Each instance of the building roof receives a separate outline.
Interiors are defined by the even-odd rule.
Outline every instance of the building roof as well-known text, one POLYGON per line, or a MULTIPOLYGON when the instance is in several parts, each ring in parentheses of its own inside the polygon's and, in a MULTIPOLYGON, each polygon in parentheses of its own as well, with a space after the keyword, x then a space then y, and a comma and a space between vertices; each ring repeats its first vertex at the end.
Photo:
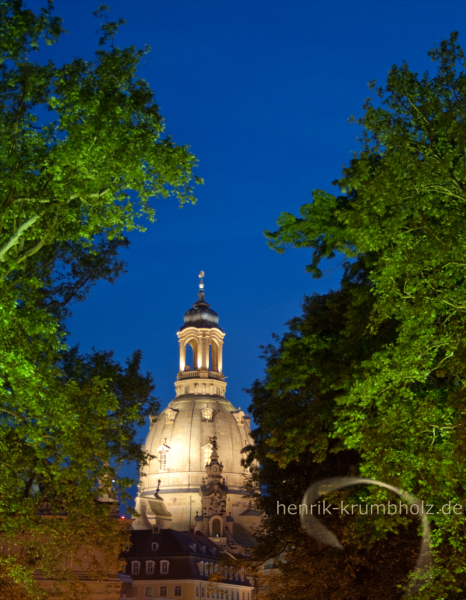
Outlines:
POLYGON ((254 516, 252 517, 260 516, 263 514, 262 512, 251 508, 248 508, 240 514, 241 517, 246 516, 254 516))
MULTIPOLYGON (((208 581, 208 575, 201 576, 198 563, 203 562, 218 563, 221 555, 219 547, 202 533, 181 532, 171 529, 163 529, 154 534, 151 530, 131 530, 131 548, 121 556, 129 563, 136 560, 141 563, 140 573, 132 575, 134 581, 143 580, 158 581, 196 579, 202 581, 208 581), (169 570, 167 574, 161 574, 159 566, 161 560, 169 560, 169 570), (146 561, 156 561, 155 573, 146 573, 146 561), (158 545, 157 550, 152 550, 152 545, 155 541, 158 545), (205 546, 205 553, 201 548, 205 546)), ((250 582, 246 577, 243 582, 234 580, 226 580, 227 583, 245 586, 251 586, 250 582)), ((130 573, 130 567, 127 567, 126 573, 130 573)))
POLYGON ((205 294, 202 289, 199 293, 198 301, 193 306, 193 308, 188 310, 184 316, 184 324, 180 329, 180 331, 188 327, 207 328, 214 328, 221 329, 218 327, 219 317, 218 315, 214 310, 210 309, 210 305, 205 300, 205 294))
POLYGON ((256 543, 255 539, 250 535, 243 525, 236 522, 232 524, 232 537, 235 542, 240 545, 246 548, 253 547, 256 543))

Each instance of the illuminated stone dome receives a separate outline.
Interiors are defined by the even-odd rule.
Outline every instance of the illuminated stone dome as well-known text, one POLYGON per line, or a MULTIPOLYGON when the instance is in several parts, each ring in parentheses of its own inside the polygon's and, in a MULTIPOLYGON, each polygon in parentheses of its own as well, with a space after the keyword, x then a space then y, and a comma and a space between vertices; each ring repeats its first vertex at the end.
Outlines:
POLYGON ((183 532, 195 524, 196 516, 203 515, 202 490, 207 475, 206 468, 215 447, 222 466, 221 472, 225 495, 222 517, 235 519, 248 508, 244 499, 243 478, 246 470, 241 466, 242 448, 253 443, 250 433, 250 418, 225 398, 226 384, 223 369, 223 339, 225 334, 218 326, 218 315, 204 301, 204 293, 201 287, 200 300, 193 310, 186 312, 184 325, 178 333, 180 349, 179 372, 175 383, 176 397, 156 418, 151 419, 151 424, 144 448, 152 457, 141 478, 136 505, 137 512, 145 515, 151 524, 157 523, 183 532), (186 346, 192 347, 193 367, 186 365, 186 346), (165 516, 156 501, 158 497, 162 498, 165 506, 165 516))

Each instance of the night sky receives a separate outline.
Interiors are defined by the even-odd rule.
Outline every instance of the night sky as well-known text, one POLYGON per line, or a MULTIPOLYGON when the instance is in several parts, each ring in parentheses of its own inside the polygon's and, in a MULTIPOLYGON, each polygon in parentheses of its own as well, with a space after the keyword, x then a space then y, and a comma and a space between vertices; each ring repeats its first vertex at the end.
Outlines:
MULTIPOLYGON (((69 324, 71 344, 80 343, 82 350, 112 349, 121 362, 136 349, 143 350, 143 368, 153 374, 163 409, 173 397, 178 364, 177 330, 183 323, 183 315, 197 299, 199 270, 205 270, 206 299, 221 318, 219 325, 226 333, 224 349, 224 373, 228 376, 227 399, 247 412, 249 397, 243 390, 264 373, 259 346, 272 342, 271 333, 283 333, 286 321, 299 314, 303 295, 339 287, 341 259, 330 262, 322 280, 314 280, 304 269, 311 259, 311 251, 293 250, 280 256, 266 246, 263 230, 275 230, 275 220, 282 211, 296 213, 302 204, 310 202, 314 188, 337 193, 331 182, 339 177, 353 150, 358 150, 358 126, 347 123, 350 115, 361 116, 364 99, 370 95, 367 82, 374 79, 383 86, 390 66, 406 61, 411 69, 421 73, 435 68, 426 53, 454 30, 460 31, 460 43, 465 48, 466 4, 463 0, 293 1, 105 0, 111 7, 110 19, 127 19, 114 43, 119 46, 152 46, 138 74, 149 82, 166 123, 166 131, 177 144, 188 144, 199 161, 196 174, 205 179, 205 185, 196 187, 197 205, 179 208, 174 200, 154 200, 158 220, 143 234, 130 235, 131 247, 122 253, 129 271, 114 284, 98 284, 84 303, 75 305, 69 324)), ((98 44, 98 21, 92 14, 101 2, 88 0, 55 0, 56 14, 63 17, 68 34, 46 53, 58 63, 80 57, 90 60, 98 44)), ((33 0, 27 4, 36 10, 42 3, 33 0)), ((148 430, 141 431, 141 441, 148 430)))

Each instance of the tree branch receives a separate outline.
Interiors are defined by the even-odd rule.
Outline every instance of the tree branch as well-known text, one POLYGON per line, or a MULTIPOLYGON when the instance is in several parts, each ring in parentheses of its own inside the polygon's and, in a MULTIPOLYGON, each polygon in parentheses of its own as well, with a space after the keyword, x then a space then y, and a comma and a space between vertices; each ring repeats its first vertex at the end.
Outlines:
POLYGON ((21 235, 39 219, 43 215, 34 215, 23 223, 4 245, 0 250, 0 262, 4 262, 6 254, 10 249, 18 243, 21 235))

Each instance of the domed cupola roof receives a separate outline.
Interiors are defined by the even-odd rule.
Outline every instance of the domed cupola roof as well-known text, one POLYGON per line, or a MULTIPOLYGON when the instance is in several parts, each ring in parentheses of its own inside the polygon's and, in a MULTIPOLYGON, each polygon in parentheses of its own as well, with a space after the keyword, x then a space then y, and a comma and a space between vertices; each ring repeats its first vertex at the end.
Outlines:
POLYGON ((184 324, 181 328, 180 331, 188 327, 207 328, 218 328, 219 316, 215 311, 211 309, 209 304, 205 300, 204 284, 203 283, 204 272, 201 271, 200 277, 201 279, 198 301, 194 304, 192 308, 187 311, 184 316, 184 324))
POLYGON ((209 304, 205 300, 205 295, 203 291, 199 291, 199 300, 194 304, 192 308, 187 311, 184 316, 184 325, 181 329, 188 327, 207 328, 218 328, 219 316, 215 311, 211 309, 209 304))

